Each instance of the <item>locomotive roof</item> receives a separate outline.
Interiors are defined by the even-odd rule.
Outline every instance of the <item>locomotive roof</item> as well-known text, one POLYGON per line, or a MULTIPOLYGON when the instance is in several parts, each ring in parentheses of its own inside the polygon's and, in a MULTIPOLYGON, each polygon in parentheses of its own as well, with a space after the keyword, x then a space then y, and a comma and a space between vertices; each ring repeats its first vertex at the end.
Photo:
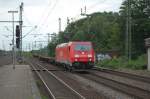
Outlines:
POLYGON ((67 43, 63 43, 56 46, 58 47, 55 48, 61 47, 63 47, 69 44, 67 43))
POLYGON ((73 44, 80 44, 78 43, 83 44, 91 44, 91 42, 87 42, 86 40, 86 42, 82 41, 71 41, 73 42, 64 43, 57 45, 57 47, 55 48, 62 47, 73 44))

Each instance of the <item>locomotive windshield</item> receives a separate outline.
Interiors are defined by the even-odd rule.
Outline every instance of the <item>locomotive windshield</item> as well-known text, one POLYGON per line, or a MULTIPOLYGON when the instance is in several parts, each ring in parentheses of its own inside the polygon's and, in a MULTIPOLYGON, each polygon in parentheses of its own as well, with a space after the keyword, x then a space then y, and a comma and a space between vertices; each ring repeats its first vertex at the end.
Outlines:
POLYGON ((84 45, 79 44, 75 45, 75 50, 78 51, 87 51, 91 50, 91 45, 84 45))

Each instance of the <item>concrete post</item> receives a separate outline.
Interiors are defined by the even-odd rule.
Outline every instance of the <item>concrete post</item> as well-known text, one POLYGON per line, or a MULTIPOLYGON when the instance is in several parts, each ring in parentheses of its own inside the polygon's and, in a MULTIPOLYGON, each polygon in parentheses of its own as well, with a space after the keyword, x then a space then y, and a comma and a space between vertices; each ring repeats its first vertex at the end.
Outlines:
POLYGON ((146 38, 148 39, 145 39, 145 44, 147 48, 148 60, 148 66, 147 64, 148 67, 147 68, 150 72, 150 38, 146 38))

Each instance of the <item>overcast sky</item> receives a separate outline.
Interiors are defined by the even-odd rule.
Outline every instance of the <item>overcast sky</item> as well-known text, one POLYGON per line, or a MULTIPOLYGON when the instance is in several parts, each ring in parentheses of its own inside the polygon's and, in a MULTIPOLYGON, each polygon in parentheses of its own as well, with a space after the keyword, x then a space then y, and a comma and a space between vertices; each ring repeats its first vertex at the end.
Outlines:
MULTIPOLYGON (((118 12, 120 7, 123 0, 0 0, 0 21, 12 20, 11 14, 7 12, 10 10, 19 10, 19 5, 20 5, 22 1, 24 3, 23 22, 24 20, 23 27, 23 35, 30 32, 30 34, 42 34, 44 35, 36 36, 30 35, 26 36, 23 40, 23 47, 24 49, 29 48, 29 42, 30 44, 30 45, 36 41, 46 41, 48 40, 47 33, 54 33, 52 32, 58 33, 58 18, 60 17, 62 20, 62 30, 64 30, 66 26, 67 22, 67 17, 71 18, 69 19, 73 18, 73 20, 77 20, 81 18, 80 13, 80 9, 85 7, 84 6, 88 7, 87 8, 87 12, 88 14, 92 13, 97 12, 109 11, 118 12), (34 27, 38 26, 37 27, 37 28, 34 27)), ((12 23, 0 23, 0 49, 11 49, 11 46, 8 45, 11 43, 12 37, 12 23)), ((18 20, 18 14, 15 14, 15 20, 18 20)), ((46 43, 44 44, 43 42, 43 46, 47 44, 46 43)), ((17 24, 18 23, 14 24, 17 25, 17 24)))

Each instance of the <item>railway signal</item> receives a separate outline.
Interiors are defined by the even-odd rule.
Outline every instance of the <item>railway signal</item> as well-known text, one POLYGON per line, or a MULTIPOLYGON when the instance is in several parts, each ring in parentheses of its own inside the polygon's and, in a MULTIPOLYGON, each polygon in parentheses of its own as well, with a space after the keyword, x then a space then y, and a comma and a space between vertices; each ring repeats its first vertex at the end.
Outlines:
POLYGON ((20 46, 20 30, 19 25, 16 25, 16 46, 19 50, 20 46))

